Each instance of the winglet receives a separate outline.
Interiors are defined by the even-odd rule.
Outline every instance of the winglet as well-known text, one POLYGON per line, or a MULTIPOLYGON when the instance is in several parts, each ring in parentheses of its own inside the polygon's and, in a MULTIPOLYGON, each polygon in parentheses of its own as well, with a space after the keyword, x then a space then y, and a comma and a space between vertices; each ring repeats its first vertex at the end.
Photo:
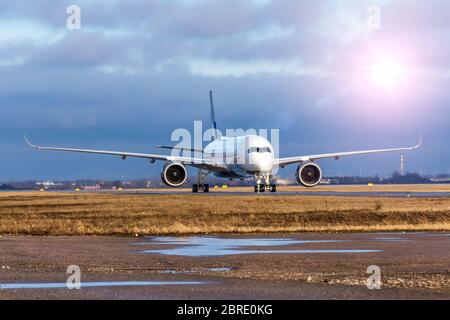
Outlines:
POLYGON ((24 139, 25 141, 30 147, 34 148, 39 149, 39 147, 35 145, 30 142, 25 134, 24 133, 24 139))
POLYGON ((419 139, 418 144, 413 148, 415 149, 419 149, 421 147, 423 140, 423 136, 421 135, 419 139))

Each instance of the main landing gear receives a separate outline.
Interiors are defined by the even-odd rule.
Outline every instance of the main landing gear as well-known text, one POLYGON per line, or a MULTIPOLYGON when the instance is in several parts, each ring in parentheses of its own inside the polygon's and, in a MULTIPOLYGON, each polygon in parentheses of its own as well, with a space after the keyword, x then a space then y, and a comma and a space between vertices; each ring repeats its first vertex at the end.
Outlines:
POLYGON ((271 180, 271 175, 267 173, 268 174, 256 174, 255 177, 256 184, 254 187, 254 192, 257 193, 269 192, 274 193, 277 191, 276 184, 272 184, 270 180, 271 180))
POLYGON ((204 193, 208 193, 210 191, 210 187, 209 184, 193 184, 192 188, 192 192, 194 193, 198 193, 199 191, 203 191, 204 193))
POLYGON ((193 184, 192 188, 192 192, 195 193, 199 193, 197 192, 201 191, 205 193, 209 193, 210 189, 210 188, 209 184, 205 184, 203 183, 209 172, 205 171, 206 170, 199 169, 198 176, 198 182, 197 184, 193 184))

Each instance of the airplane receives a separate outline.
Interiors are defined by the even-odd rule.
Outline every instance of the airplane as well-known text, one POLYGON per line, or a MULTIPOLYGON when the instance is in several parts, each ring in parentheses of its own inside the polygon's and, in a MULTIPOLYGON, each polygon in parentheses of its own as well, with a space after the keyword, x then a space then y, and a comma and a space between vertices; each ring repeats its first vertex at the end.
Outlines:
MULTIPOLYGON (((206 193, 210 191, 210 186, 204 182, 207 176, 211 174, 219 178, 234 179, 241 179, 254 178, 255 182, 254 191, 258 193, 267 192, 277 192, 276 184, 272 183, 273 173, 276 167, 283 168, 289 165, 298 164, 295 176, 298 183, 309 189, 320 184, 323 176, 321 168, 315 161, 323 159, 334 159, 338 160, 342 157, 380 153, 405 151, 418 149, 422 143, 422 137, 420 137, 418 144, 412 147, 330 153, 313 155, 304 155, 285 158, 274 158, 274 146, 266 138, 256 135, 245 135, 229 137, 218 137, 217 123, 215 117, 215 111, 212 90, 209 94, 210 102, 210 111, 213 140, 202 150, 189 149, 188 151, 193 151, 201 154, 201 157, 187 157, 167 155, 114 151, 81 149, 39 146, 33 144, 24 136, 26 143, 35 149, 42 150, 85 153, 119 156, 124 160, 129 157, 149 159, 153 163, 158 160, 165 162, 161 174, 162 181, 170 187, 180 187, 186 184, 188 176, 187 165, 198 169, 197 183, 192 185, 192 192, 197 194, 200 190, 206 193), (227 149, 228 145, 238 146, 231 151, 227 149), (232 163, 223 156, 225 155, 229 160, 229 155, 233 159, 232 163), (238 150, 245 150, 245 152, 238 152, 238 150)), ((177 150, 182 150, 184 148, 160 145, 157 148, 177 150)))

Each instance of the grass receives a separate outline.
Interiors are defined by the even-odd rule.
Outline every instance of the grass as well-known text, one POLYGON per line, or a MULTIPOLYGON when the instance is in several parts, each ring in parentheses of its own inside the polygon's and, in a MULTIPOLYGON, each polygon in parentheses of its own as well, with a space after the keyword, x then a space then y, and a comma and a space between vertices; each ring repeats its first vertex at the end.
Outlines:
POLYGON ((146 235, 234 233, 309 232, 359 232, 382 231, 450 231, 450 198, 393 198, 341 197, 295 196, 291 195, 271 197, 260 195, 227 195, 212 197, 202 195, 194 196, 189 194, 159 195, 99 194, 91 193, 9 192, 0 194, 0 234, 27 235, 146 235))

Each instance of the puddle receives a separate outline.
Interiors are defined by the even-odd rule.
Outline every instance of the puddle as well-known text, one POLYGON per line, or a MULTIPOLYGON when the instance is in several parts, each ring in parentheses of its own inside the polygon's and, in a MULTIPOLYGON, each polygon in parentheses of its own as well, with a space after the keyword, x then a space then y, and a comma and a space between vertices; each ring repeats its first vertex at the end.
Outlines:
POLYGON ((284 239, 247 239, 225 238, 201 237, 174 238, 172 237, 155 237, 149 242, 139 243, 139 245, 157 244, 164 245, 175 245, 178 247, 166 249, 158 249, 138 251, 141 253, 145 253, 191 257, 202 257, 249 254, 290 254, 294 253, 298 254, 317 253, 367 253, 380 252, 380 250, 279 250, 269 250, 265 249, 255 250, 254 247, 272 247, 287 246, 297 244, 332 243, 350 242, 345 240, 306 240, 284 239))
POLYGON ((228 267, 211 267, 213 268, 200 269, 202 268, 195 270, 180 270, 170 269, 158 271, 158 273, 163 274, 190 274, 201 273, 202 271, 219 272, 228 272, 232 270, 232 268, 228 267))
POLYGON ((185 274, 192 273, 194 272, 188 271, 178 270, 174 270, 168 269, 170 270, 164 270, 158 271, 158 273, 163 274, 185 274))
POLYGON ((228 267, 218 267, 214 268, 208 268, 209 271, 216 272, 228 272, 232 270, 232 268, 228 267))
MULTIPOLYGON (((121 282, 81 282, 81 288, 109 287, 125 287, 148 286, 165 286, 188 285, 197 285, 204 284, 207 282, 185 281, 125 281, 121 282)), ((7 289, 67 289, 66 283, 12 283, 8 284, 0 284, 0 290, 7 289)))
POLYGON ((199 270, 198 269, 190 270, 183 270, 167 269, 168 270, 164 270, 158 271, 158 273, 163 274, 186 274, 184 275, 190 274, 194 274, 199 272, 199 270))
POLYGON ((377 237, 379 238, 374 238, 373 241, 388 242, 409 242, 414 240, 412 240, 403 238, 385 237, 377 237))

